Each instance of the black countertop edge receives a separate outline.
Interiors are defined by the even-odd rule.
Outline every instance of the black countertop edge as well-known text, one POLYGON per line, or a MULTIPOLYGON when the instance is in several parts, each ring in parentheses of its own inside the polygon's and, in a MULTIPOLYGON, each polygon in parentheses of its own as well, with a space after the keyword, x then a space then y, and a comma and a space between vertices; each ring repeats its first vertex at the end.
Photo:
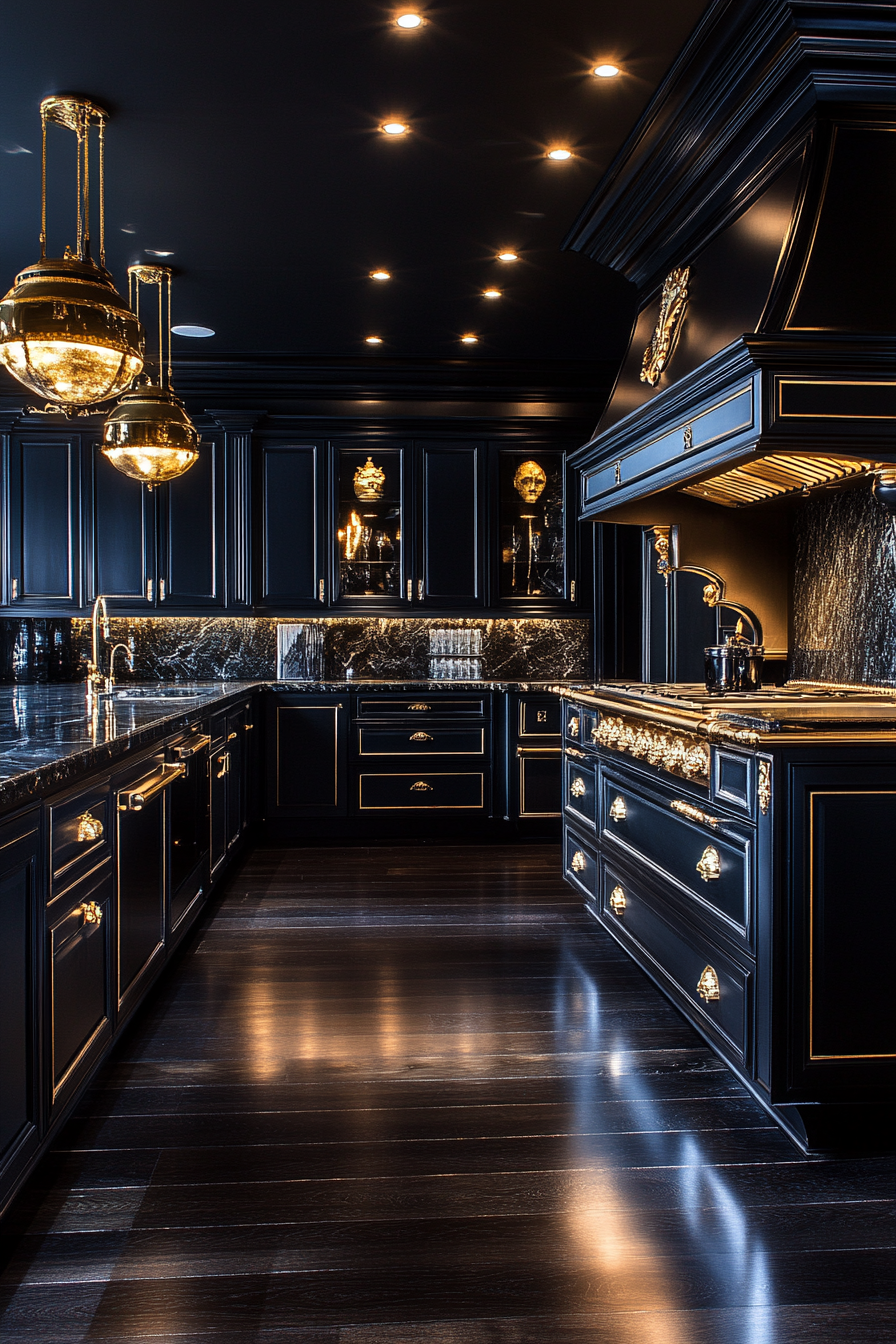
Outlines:
POLYGON ((391 681, 358 679, 315 681, 265 679, 228 682, 191 682, 168 686, 184 697, 193 689, 202 695, 186 703, 153 700, 153 691, 159 692, 163 684, 119 685, 117 697, 101 699, 88 709, 85 683, 1 686, 0 695, 0 813, 36 803, 48 794, 65 790, 92 773, 121 766, 152 744, 189 727, 212 711, 224 709, 247 694, 265 690, 304 694, 343 693, 354 691, 415 692, 513 691, 545 692, 561 682, 426 680, 391 681), (144 697, 123 698, 143 690, 144 697))

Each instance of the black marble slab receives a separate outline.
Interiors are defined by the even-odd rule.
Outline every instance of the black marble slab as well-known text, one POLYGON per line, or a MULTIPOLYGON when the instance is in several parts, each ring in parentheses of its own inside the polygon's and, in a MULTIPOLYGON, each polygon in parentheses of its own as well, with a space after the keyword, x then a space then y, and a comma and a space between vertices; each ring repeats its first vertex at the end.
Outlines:
MULTIPOLYGON (((178 698, 164 700, 165 684, 149 683, 140 688, 146 694, 134 699, 110 698, 88 704, 85 685, 37 685, 0 687, 0 810, 6 811, 72 785, 94 771, 122 764, 128 756, 196 721, 212 708, 218 709, 249 691, 269 689, 309 694, 325 692, 345 693, 355 689, 412 692, 428 689, 463 692, 468 690, 545 691, 548 681, 480 681, 356 678, 313 681, 248 680, 177 683, 178 698), (195 692, 195 698, 184 697, 182 692, 195 692)), ((124 696, 135 694, 134 686, 121 686, 124 696)))

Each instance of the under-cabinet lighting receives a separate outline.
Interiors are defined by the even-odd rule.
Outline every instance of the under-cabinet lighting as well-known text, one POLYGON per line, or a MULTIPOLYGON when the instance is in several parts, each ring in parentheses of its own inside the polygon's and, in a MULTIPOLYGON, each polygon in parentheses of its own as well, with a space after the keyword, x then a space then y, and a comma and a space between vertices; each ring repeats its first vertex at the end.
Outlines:
POLYGON ((729 507, 742 507, 800 491, 807 493, 816 488, 869 472, 874 468, 874 463, 864 460, 834 456, 774 454, 744 463, 706 480, 682 488, 684 493, 729 507))

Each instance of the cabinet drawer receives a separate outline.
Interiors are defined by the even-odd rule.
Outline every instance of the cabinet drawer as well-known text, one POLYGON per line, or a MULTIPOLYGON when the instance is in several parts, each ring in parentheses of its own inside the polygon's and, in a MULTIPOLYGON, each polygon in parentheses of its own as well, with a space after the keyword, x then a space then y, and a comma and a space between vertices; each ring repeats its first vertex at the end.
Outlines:
POLYGON ((433 726, 429 729, 412 726, 400 729, 361 726, 359 730, 359 755, 364 756, 379 755, 422 756, 450 756, 454 755, 483 756, 486 748, 484 727, 450 728, 433 726))
POLYGON ((359 801, 361 810, 414 810, 453 809, 484 810, 486 797, 486 778, 484 772, 454 773, 435 773, 361 773, 359 781, 359 801))
POLYGON ((750 835, 737 833, 737 823, 728 822, 684 800, 653 798, 631 788, 605 772, 600 783, 600 829, 612 844, 622 845, 631 857, 646 862, 687 889, 690 895, 730 920, 745 936, 750 925, 750 835))
POLYGON ((489 697, 427 691, 416 694, 397 696, 389 694, 359 696, 357 706, 357 717, 367 719, 404 717, 409 723, 434 717, 449 718, 464 717, 483 718, 488 716, 490 706, 489 697))
POLYGON ((564 703, 563 726, 564 737, 574 745, 591 744, 594 740, 592 736, 592 731, 597 723, 597 712, 576 704, 564 703))
POLYGON ((111 812, 109 784, 96 785, 49 807, 53 884, 63 877, 67 883, 79 871, 95 866, 103 860, 110 851, 111 812))
POLYGON ((593 902, 597 895, 597 884, 598 864, 596 854, 592 844, 579 836, 567 826, 564 830, 563 850, 564 858, 564 874, 567 880, 593 902))
POLYGON ((74 1078, 87 1058, 103 1048, 110 1033, 110 951, 111 865, 107 864, 98 872, 71 888, 58 899, 60 913, 49 929, 49 976, 52 1100, 54 1104, 69 1080, 74 1078))
POLYGON ((519 717, 518 734, 520 738, 547 737, 559 737, 561 733, 561 701, 555 697, 530 697, 522 696, 519 703, 519 717))
POLYGON ((596 825, 596 804, 597 800, 596 779, 596 768, 593 762, 566 755, 564 762, 564 777, 563 794, 566 811, 593 830, 596 825))
POLYGON ((600 912, 603 922, 614 927, 622 942, 634 944, 644 955, 636 958, 651 971, 658 968, 686 999, 692 1016, 703 1026, 709 1025, 738 1061, 744 1063, 748 1056, 751 972, 738 964, 711 940, 685 923, 677 921, 674 928, 658 911, 653 900, 637 884, 621 874, 605 861, 600 886, 600 912), (705 998, 698 986, 709 994, 705 998))
POLYGON ((544 818, 561 816, 561 759, 560 748, 540 748, 534 747, 517 747, 519 788, 518 813, 520 818, 544 818))

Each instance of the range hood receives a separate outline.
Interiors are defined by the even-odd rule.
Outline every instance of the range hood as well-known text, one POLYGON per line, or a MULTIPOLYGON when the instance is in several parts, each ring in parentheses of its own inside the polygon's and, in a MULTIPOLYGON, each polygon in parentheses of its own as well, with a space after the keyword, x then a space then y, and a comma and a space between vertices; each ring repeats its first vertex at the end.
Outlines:
POLYGON ((613 508, 670 488, 726 507, 749 507, 782 496, 846 482, 896 460, 896 349, 892 333, 896 296, 891 258, 896 174, 896 114, 892 73, 896 50, 891 21, 880 5, 796 0, 715 0, 573 228, 565 245, 621 272, 639 288, 640 311, 613 395, 593 438, 571 458, 579 470, 581 518, 612 517, 613 508))

